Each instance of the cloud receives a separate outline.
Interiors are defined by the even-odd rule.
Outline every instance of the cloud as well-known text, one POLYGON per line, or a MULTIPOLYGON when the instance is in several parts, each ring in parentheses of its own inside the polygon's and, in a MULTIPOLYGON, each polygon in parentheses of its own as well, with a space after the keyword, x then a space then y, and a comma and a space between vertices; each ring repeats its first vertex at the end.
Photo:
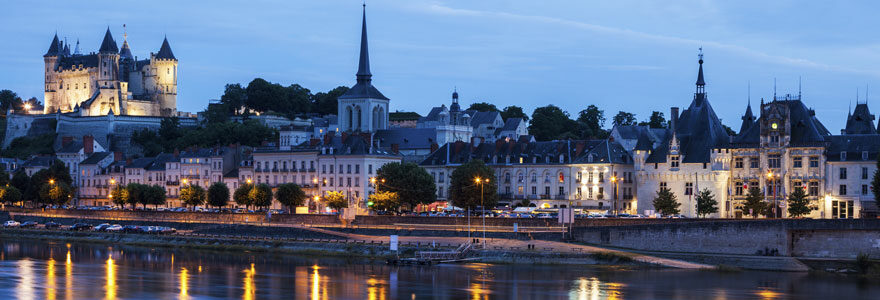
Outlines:
POLYGON ((455 8, 435 3, 428 3, 419 7, 423 11, 435 14, 466 17, 492 17, 519 21, 552 24, 614 36, 635 39, 653 41, 663 43, 724 50, 744 56, 748 56, 768 62, 804 68, 809 68, 830 71, 880 76, 880 71, 865 69, 858 69, 826 64, 805 59, 770 54, 741 46, 722 42, 698 40, 659 34, 655 34, 631 30, 551 17, 532 15, 525 15, 496 11, 490 11, 455 8))

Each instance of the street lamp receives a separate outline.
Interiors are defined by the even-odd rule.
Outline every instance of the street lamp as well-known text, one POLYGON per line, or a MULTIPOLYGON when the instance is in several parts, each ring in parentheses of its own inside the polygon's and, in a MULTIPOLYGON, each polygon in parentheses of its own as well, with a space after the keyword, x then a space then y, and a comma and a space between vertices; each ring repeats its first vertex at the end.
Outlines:
POLYGON ((612 187, 612 194, 613 192, 612 198, 613 208, 615 216, 619 215, 619 211, 617 203, 617 197, 618 195, 616 187, 617 187, 617 179, 616 175, 611 177, 612 187))
POLYGON ((769 182, 773 190, 773 207, 771 211, 773 212, 773 216, 775 219, 778 215, 777 214, 777 192, 776 185, 773 179, 774 175, 772 171, 768 171, 767 176, 769 182))
POLYGON ((27 114, 29 113, 31 108, 31 104, 29 103, 25 103, 24 105, 25 113, 27 114))
POLYGON ((49 181, 50 185, 54 185, 55 182, 54 179, 50 179, 49 181))
POLYGON ((481 201, 482 219, 483 242, 483 243, 485 247, 486 240, 485 242, 486 237, 485 218, 485 208, 483 198, 484 200, 484 185, 489 182, 488 178, 484 179, 480 179, 478 176, 475 180, 476 184, 480 185, 481 189, 480 197, 481 201))

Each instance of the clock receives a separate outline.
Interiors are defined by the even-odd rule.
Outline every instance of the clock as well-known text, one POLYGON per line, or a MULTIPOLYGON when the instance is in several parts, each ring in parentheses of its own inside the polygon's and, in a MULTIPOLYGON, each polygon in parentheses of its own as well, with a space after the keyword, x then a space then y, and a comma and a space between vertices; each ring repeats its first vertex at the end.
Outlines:
POLYGON ((778 124, 776 122, 772 122, 774 123, 771 123, 771 128, 774 130, 778 129, 778 124))

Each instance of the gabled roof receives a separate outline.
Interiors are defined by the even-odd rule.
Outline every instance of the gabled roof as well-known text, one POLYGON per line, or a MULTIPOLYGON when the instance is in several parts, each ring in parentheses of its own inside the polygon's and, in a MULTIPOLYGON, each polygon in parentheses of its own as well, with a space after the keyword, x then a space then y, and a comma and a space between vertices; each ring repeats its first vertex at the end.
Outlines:
POLYGON ((81 150, 83 149, 83 143, 80 141, 71 141, 66 145, 61 146, 61 148, 56 151, 57 154, 68 153, 77 153, 81 150))
POLYGON ((106 32, 99 50, 100 53, 113 53, 115 54, 119 52, 118 46, 113 38, 108 26, 106 32))
POLYGON ((433 143, 437 143, 436 139, 436 129, 432 128, 388 128, 390 129, 377 130, 373 137, 376 140, 380 142, 380 146, 387 149, 393 144, 397 144, 400 150, 415 149, 430 149, 433 143))
POLYGON ((506 120, 503 126, 496 129, 495 134, 496 136, 501 134, 504 131, 516 131, 518 128, 524 121, 522 118, 510 118, 506 120))
POLYGON ((161 59, 167 59, 176 60, 176 58, 173 53, 168 42, 167 37, 165 37, 159 51, 156 56, 156 58, 161 59))
POLYGON ((112 153, 110 152, 94 152, 79 164, 82 165, 92 165, 96 164, 104 159, 112 153))
POLYGON ((146 158, 140 158, 134 159, 129 163, 127 163, 125 167, 127 168, 134 169, 146 169, 155 161, 155 157, 148 157, 146 158))
POLYGON ((51 156, 36 156, 31 158, 24 162, 22 166, 25 167, 49 167, 54 162, 55 158, 51 156))
POLYGON ((171 162, 175 162, 180 161, 178 157, 171 153, 160 153, 154 158, 154 162, 148 168, 148 170, 155 171, 160 171, 166 169, 166 163, 171 162))
POLYGON ((496 119, 500 118, 500 113, 496 111, 488 111, 484 112, 472 110, 465 111, 471 116, 471 126, 476 127, 483 124, 492 124, 496 119))

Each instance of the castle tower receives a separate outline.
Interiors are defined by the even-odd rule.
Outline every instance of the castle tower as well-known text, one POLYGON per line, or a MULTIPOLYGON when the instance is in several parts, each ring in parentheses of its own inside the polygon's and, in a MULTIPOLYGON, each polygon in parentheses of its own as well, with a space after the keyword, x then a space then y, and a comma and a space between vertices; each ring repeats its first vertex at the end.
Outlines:
POLYGON ((153 95, 152 99, 158 103, 159 107, 159 114, 162 116, 174 116, 177 114, 176 105, 177 92, 178 62, 171 49, 167 37, 163 41, 158 53, 151 55, 151 65, 153 69, 153 74, 155 74, 155 91, 150 91, 153 95))
POLYGON ((108 27, 98 53, 98 75, 99 87, 103 88, 107 87, 111 87, 111 81, 115 81, 118 80, 119 69, 118 71, 119 49, 108 27))
POLYGON ((362 23, 362 31, 358 71, 356 75, 357 83, 345 94, 338 98, 338 121, 340 129, 346 131, 353 131, 374 132, 381 129, 387 129, 389 99, 380 92, 372 85, 371 80, 372 75, 370 71, 367 36, 365 5, 364 9, 362 23))
POLYGON ((61 54, 61 45, 56 33, 47 52, 44 56, 45 70, 44 98, 45 108, 44 112, 48 112, 48 109, 54 105, 57 99, 55 99, 55 95, 60 83, 56 73, 56 68, 59 61, 59 57, 61 54))

